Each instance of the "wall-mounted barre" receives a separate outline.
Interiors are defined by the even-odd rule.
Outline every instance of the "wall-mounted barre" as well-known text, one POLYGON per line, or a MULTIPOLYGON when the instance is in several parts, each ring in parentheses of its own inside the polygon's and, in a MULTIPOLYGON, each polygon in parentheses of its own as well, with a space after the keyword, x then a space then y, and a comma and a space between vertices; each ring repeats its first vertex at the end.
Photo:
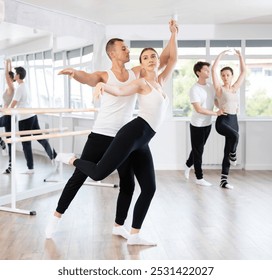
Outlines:
MULTIPOLYGON (((17 136, 26 135, 40 134, 54 132, 62 131, 66 131, 69 129, 66 127, 62 128, 56 128, 42 129, 32 130, 22 131, 18 131, 14 134, 17 136)), ((11 136, 11 132, 2 132, 4 133, 0 133, 0 137, 9 137, 11 136)))
MULTIPOLYGON (((91 130, 83 130, 81 131, 72 131, 60 133, 50 134, 45 134, 33 136, 30 136, 18 137, 14 139, 13 138, 9 138, 4 141, 7 143, 13 143, 30 141, 37 140, 55 138, 57 138, 69 136, 74 136, 87 134, 91 133, 91 130)), ((26 130, 25 132, 27 132, 26 130)))
MULTIPOLYGON (((16 213, 32 215, 36 215, 35 211, 24 210, 16 208, 17 197, 16 188, 16 143, 20 142, 36 140, 55 138, 60 138, 60 153, 62 150, 62 137, 73 136, 88 134, 92 131, 88 130, 62 132, 67 129, 62 127, 62 121, 63 113, 84 112, 95 112, 99 110, 92 108, 79 109, 57 108, 2 108, 0 111, 3 115, 11 115, 11 133, 4 133, 1 135, 10 137, 12 138, 5 138, 5 142, 11 144, 12 163, 11 184, 11 190, 10 201, 11 207, 0 207, 0 211, 6 211, 16 213), (15 119, 18 114, 59 114, 59 128, 55 128, 47 129, 36 130, 16 131, 15 119), (16 136, 30 135, 30 134, 35 134, 31 136, 17 137, 16 136), (50 134, 50 132, 61 132, 57 133, 50 134)), ((38 190, 28 191, 23 194, 19 195, 25 199, 29 198, 53 191, 55 191, 62 188, 62 185, 58 188, 50 186, 48 189, 42 188, 38 190)), ((99 182, 86 182, 86 184, 91 185, 97 185, 109 187, 116 187, 116 184, 106 184, 99 182)), ((3 202, 0 198, 0 205, 9 204, 8 202, 3 202)), ((62 172, 62 163, 60 166, 61 174, 62 172)))
POLYGON ((0 111, 3 115, 9 115, 28 114, 38 114, 57 113, 55 114, 64 113, 83 112, 96 112, 99 110, 95 108, 92 108, 76 109, 66 108, 2 108, 0 111))

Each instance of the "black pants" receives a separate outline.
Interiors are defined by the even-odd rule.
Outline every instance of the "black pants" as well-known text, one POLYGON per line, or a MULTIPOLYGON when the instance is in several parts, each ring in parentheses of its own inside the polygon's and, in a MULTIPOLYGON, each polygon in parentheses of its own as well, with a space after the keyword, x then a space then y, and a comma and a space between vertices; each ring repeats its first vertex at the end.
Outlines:
POLYGON ((229 174, 230 165, 229 156, 230 153, 236 153, 238 143, 239 139, 239 128, 238 124, 237 115, 233 115, 229 114, 227 115, 222 115, 217 117, 216 122, 216 130, 220 135, 225 136, 225 140, 224 155, 222 163, 222 174, 227 175, 229 174))
POLYGON ((136 202, 133 215, 132 227, 140 229, 145 217, 156 189, 155 175, 152 156, 148 144, 151 139, 155 134, 155 133, 148 124, 142 118, 138 117, 121 128, 105 153, 98 163, 80 159, 75 160, 74 165, 85 174, 94 180, 98 181, 103 179, 112 173, 115 169, 119 169, 128 158, 133 168, 141 189, 141 193, 136 202))
POLYGON ((190 124, 190 128, 191 142, 192 151, 190 153, 188 160, 186 161, 186 165, 190 168, 193 164, 194 166, 195 174, 197 179, 202 179, 203 177, 202 164, 202 156, 204 151, 204 147, 210 133, 211 129, 211 125, 204 127, 196 127, 190 124))
MULTIPOLYGON (((0 126, 5 128, 5 132, 11 132, 11 116, 9 115, 5 115, 0 118, 0 126)), ((9 164, 11 164, 11 144, 8 144, 8 152, 9 160, 9 164)), ((9 136, 6 138, 10 138, 10 136, 9 136)))
MULTIPOLYGON (((34 116, 24 120, 19 121, 19 131, 26 130, 36 130, 40 129, 40 127, 38 121, 37 115, 34 116)), ((32 150, 31 141, 25 141, 27 142, 22 142, 23 150, 27 162, 27 166, 29 170, 34 168, 33 155, 32 150)), ((41 140, 37 140, 44 148, 49 158, 52 159, 54 158, 56 154, 54 150, 52 150, 50 145, 47 139, 43 139, 41 140)), ((27 135, 25 135, 21 137, 27 136, 31 136, 31 134, 27 135)), ((34 134, 37 135, 42 135, 40 134, 34 134)))

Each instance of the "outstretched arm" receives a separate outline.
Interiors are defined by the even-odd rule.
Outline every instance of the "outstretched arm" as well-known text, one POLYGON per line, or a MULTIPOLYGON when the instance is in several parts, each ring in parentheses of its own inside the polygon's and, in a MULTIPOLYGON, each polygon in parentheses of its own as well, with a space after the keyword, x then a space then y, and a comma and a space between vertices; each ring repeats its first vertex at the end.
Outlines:
POLYGON ((246 65, 243 57, 240 52, 241 51, 236 50, 235 51, 239 58, 240 64, 240 74, 237 80, 233 85, 234 90, 237 91, 240 87, 244 80, 246 75, 246 65))
POLYGON ((98 99, 104 92, 104 91, 112 95, 117 96, 127 96, 132 95, 137 93, 141 93, 144 85, 144 80, 142 79, 138 79, 133 81, 127 85, 123 86, 118 86, 106 84, 101 82, 96 85, 95 90, 93 95, 95 99, 98 99))
POLYGON ((212 78, 214 89, 215 87, 216 94, 219 98, 221 95, 221 85, 217 74, 217 70, 220 59, 221 61, 222 56, 223 56, 230 50, 226 50, 222 52, 221 52, 216 58, 213 64, 211 69, 212 71, 212 78))
POLYGON ((201 114, 215 116, 219 116, 225 113, 220 109, 216 111, 213 111, 206 108, 203 108, 199 102, 193 102, 195 103, 190 103, 193 105, 194 109, 196 112, 201 114))
POLYGON ((84 71, 80 70, 77 70, 73 68, 65 68, 58 73, 58 75, 68 75, 69 77, 74 79, 79 82, 83 84, 86 84, 92 87, 96 86, 97 83, 102 82, 106 82, 107 77, 107 73, 105 72, 99 72, 99 71, 92 73, 88 73, 84 71))
POLYGON ((177 24, 175 20, 171 20, 169 23, 171 34, 171 36, 167 46, 167 52, 169 49, 169 57, 167 62, 166 67, 163 71, 159 76, 159 81, 161 84, 162 85, 169 79, 173 72, 178 58, 177 36, 178 30, 177 24))

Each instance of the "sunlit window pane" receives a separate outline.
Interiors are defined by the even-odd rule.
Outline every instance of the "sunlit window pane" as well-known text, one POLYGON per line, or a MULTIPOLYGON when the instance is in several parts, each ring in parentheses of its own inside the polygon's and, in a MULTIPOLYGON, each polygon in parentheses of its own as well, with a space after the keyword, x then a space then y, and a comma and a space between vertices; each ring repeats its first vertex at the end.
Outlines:
POLYGON ((195 75, 193 71, 193 66, 197 61, 197 59, 180 59, 177 64, 176 68, 173 75, 173 116, 183 117, 187 117, 191 115, 192 110, 189 98, 189 91, 193 84, 197 81, 197 77, 195 75))
POLYGON ((32 107, 38 107, 40 106, 38 97, 38 93, 36 79, 36 74, 35 69, 34 67, 30 67, 28 73, 27 72, 28 80, 28 86, 30 91, 31 99, 31 103, 32 107))
POLYGON ((42 68, 36 68, 37 82, 37 94, 40 102, 40 107, 43 108, 48 108, 49 106, 49 98, 47 92, 47 85, 46 85, 44 73, 42 68))
MULTIPOLYGON (((52 106, 56 108, 61 108, 65 107, 65 89, 64 91, 65 76, 61 75, 58 75, 59 69, 55 69, 53 72, 54 78, 54 93, 52 97, 52 106)), ((67 92, 66 94, 68 94, 67 92)))
POLYGON ((272 116, 272 59, 247 59, 246 61, 248 72, 246 83, 246 113, 248 116, 252 116, 256 117, 261 116, 272 116))

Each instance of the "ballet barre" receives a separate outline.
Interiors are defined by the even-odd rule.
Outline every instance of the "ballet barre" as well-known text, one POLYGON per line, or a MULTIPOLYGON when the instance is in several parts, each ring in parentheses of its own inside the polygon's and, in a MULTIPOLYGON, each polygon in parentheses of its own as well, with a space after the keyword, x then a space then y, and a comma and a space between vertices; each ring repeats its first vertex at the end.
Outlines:
POLYGON ((93 108, 75 109, 69 108, 2 108, 0 111, 3 115, 10 115, 12 116, 20 114, 46 114, 53 113, 51 114, 65 113, 84 112, 96 112, 99 110, 95 108, 93 108))
MULTIPOLYGON (((90 134, 91 132, 91 130, 84 130, 80 131, 73 131, 75 132, 70 131, 61 133, 49 134, 45 134, 33 136, 28 136, 13 138, 14 139, 9 138, 4 141, 7 143, 13 143, 30 141, 37 140, 48 139, 53 138, 57 138, 69 136, 75 136, 79 135, 90 134)), ((26 132, 28 131, 23 131, 26 132)))
MULTIPOLYGON (((40 134, 53 132, 64 131, 68 130, 68 128, 66 127, 62 128, 61 127, 61 131, 60 128, 41 129, 33 130, 22 131, 18 131, 14 134, 17 136, 26 135, 32 134, 30 135, 36 134, 40 134)), ((4 133, 0 133, 0 137, 9 137, 11 136, 11 132, 2 132, 4 133)))
MULTIPOLYGON (((79 109, 57 108, 6 108, 0 110, 3 115, 11 115, 11 132, 6 133, 2 133, 3 136, 11 138, 5 138, 5 142, 11 144, 11 158, 12 162, 11 183, 11 194, 7 196, 2 200, 0 198, 0 205, 6 204, 10 204, 11 207, 0 206, 0 211, 4 211, 22 214, 32 215, 36 215, 36 211, 19 209, 16 206, 17 198, 25 199, 61 189, 63 186, 50 186, 47 188, 41 188, 34 190, 30 190, 26 191, 22 194, 17 194, 16 187, 17 187, 16 174, 16 143, 21 142, 44 139, 59 138, 59 150, 62 151, 62 138, 64 137, 88 134, 92 131, 91 130, 73 131, 69 131, 63 132, 68 128, 63 128, 62 121, 63 113, 84 112, 95 112, 98 110, 94 108, 79 109), (20 114, 59 114, 59 128, 35 130, 16 131, 16 116, 20 114), (57 133, 49 134, 52 132, 59 132, 57 133), (22 137, 16 137, 18 136, 24 136, 22 137)), ((94 185, 110 187, 117 187, 117 185, 98 182, 86 182, 87 185, 94 185)), ((62 178, 62 162, 59 167, 60 173, 62 178)), ((54 182, 62 183, 63 181, 59 180, 54 182)), ((44 182, 49 182, 45 178, 44 182)))

